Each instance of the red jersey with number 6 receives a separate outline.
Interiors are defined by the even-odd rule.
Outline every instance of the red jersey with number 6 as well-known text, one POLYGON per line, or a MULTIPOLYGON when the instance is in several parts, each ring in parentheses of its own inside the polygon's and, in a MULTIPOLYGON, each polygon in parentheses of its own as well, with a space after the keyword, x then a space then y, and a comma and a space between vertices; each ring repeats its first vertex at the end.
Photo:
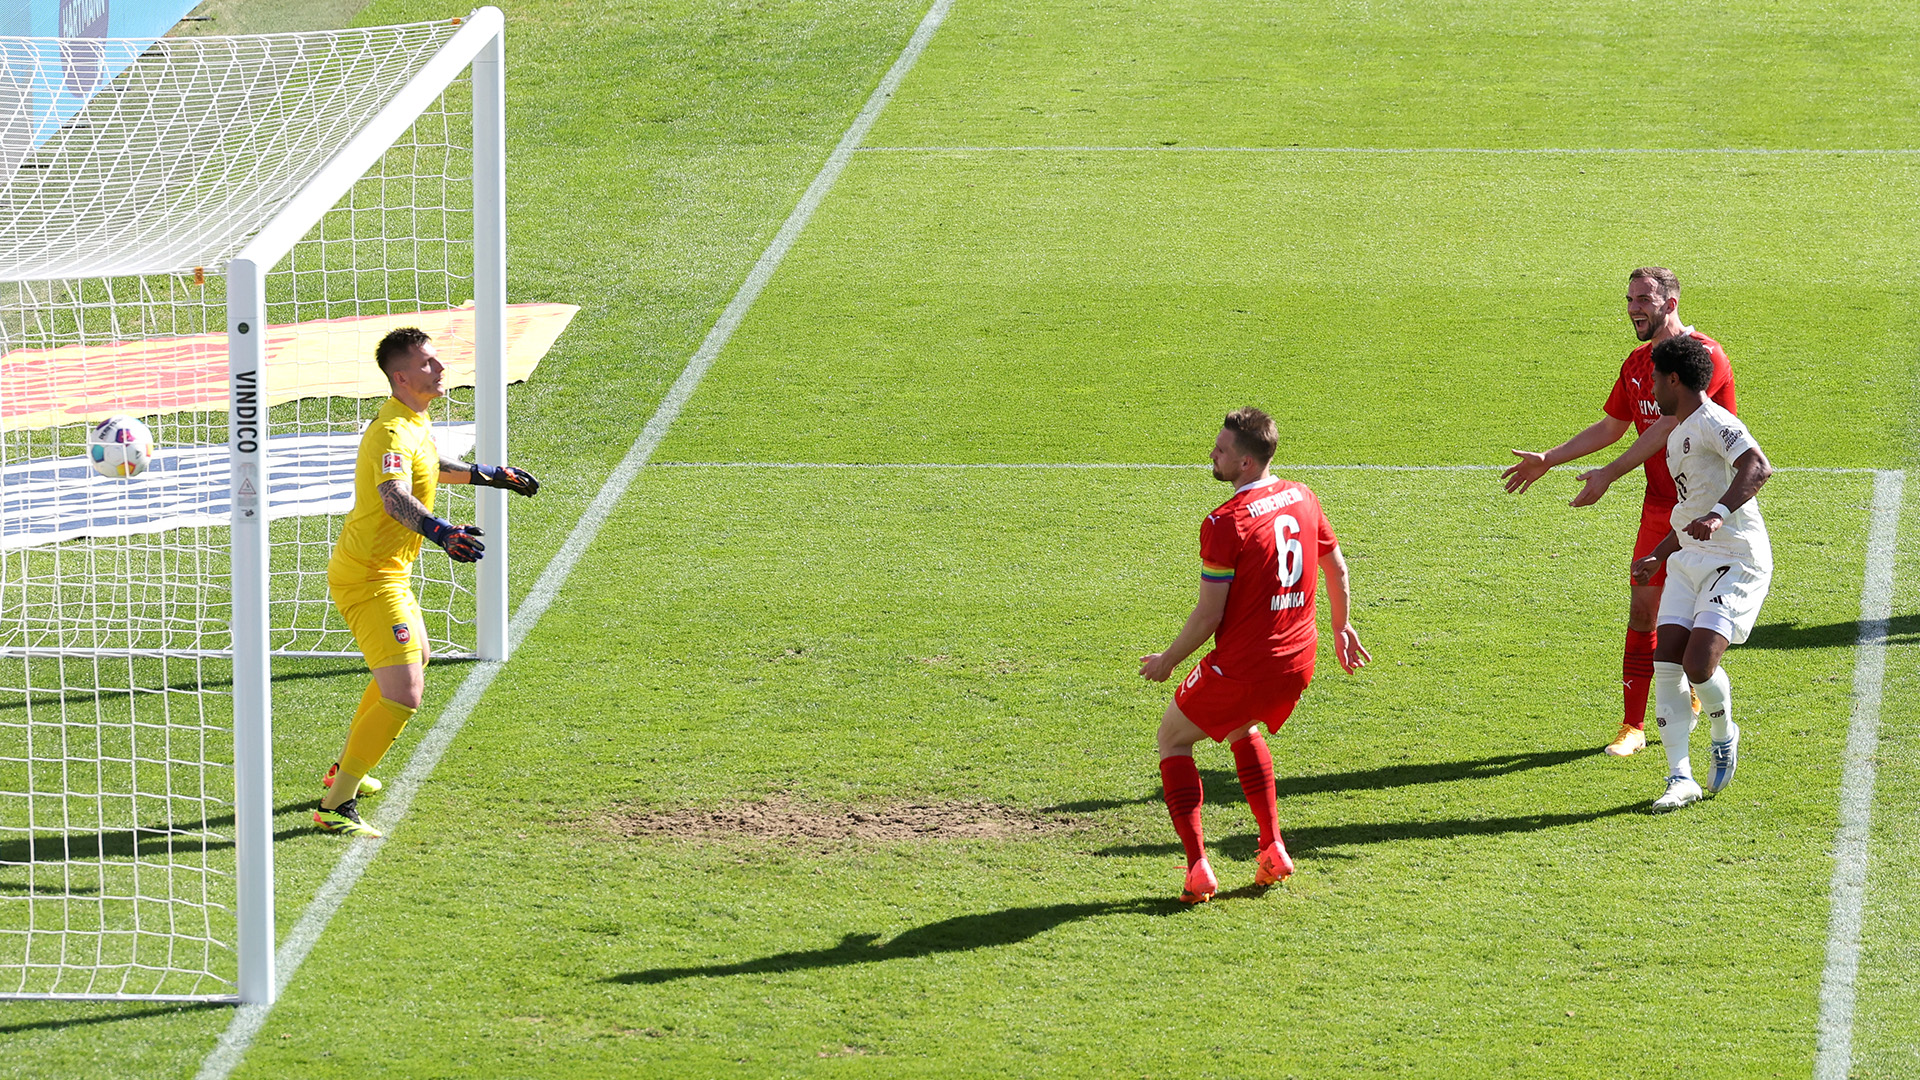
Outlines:
POLYGON ((1231 584, 1227 604, 1215 636, 1215 648, 1205 661, 1233 680, 1260 680, 1311 669, 1318 641, 1314 610, 1319 559, 1334 550, 1338 542, 1314 493, 1303 484, 1269 477, 1242 488, 1204 520, 1200 531, 1203 581, 1231 584))

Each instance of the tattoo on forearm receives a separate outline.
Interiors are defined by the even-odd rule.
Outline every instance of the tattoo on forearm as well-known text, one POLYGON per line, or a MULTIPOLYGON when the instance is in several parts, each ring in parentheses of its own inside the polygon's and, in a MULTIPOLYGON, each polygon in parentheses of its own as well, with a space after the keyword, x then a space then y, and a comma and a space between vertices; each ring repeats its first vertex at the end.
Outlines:
POLYGON ((423 504, 397 480, 390 480, 378 485, 386 513, 396 521, 412 531, 425 535, 425 524, 431 515, 423 504))

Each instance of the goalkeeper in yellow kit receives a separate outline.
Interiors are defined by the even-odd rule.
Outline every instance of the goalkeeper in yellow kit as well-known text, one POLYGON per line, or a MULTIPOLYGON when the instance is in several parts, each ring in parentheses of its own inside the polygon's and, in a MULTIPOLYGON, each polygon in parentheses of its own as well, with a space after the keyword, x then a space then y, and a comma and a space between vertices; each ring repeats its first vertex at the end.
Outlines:
POLYGON ((432 515, 437 484, 480 484, 531 496, 539 490, 538 481, 522 469, 443 460, 433 440, 427 409, 433 400, 444 395, 442 366, 427 334, 415 328, 402 328, 385 335, 376 348, 376 362, 389 379, 392 395, 363 434, 355 467, 355 502, 339 535, 328 568, 329 590, 374 675, 358 706, 342 753, 323 781, 327 789, 313 820, 324 831, 367 837, 381 836, 357 814, 357 797, 380 791, 380 783, 368 775, 390 749, 420 704, 429 649, 421 610, 408 579, 424 536, 460 562, 476 562, 485 554, 479 527, 453 524, 432 515))

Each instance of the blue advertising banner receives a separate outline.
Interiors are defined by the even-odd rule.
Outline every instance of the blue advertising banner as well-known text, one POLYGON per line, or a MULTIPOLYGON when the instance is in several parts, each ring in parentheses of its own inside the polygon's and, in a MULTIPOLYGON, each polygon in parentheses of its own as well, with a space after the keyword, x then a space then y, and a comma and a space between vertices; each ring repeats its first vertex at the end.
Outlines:
POLYGON ((157 38, 163 36, 196 5, 189 0, 0 0, 0 36, 79 38, 125 37, 134 38, 157 38))
POLYGON ((0 183, 5 180, 24 157, 78 113, 95 92, 136 59, 149 43, 166 35, 195 5, 194 0, 0 0, 0 183), (109 45, 106 39, 135 39, 109 45))

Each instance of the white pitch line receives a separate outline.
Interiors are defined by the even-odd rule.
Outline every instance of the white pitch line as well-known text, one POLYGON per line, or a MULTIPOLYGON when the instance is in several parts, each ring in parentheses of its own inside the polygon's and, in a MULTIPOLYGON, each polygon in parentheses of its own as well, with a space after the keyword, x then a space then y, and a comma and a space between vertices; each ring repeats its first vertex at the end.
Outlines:
MULTIPOLYGON (((924 50, 949 11, 952 0, 935 0, 906 46, 884 77, 631 447, 516 610, 509 627, 509 647, 520 645, 549 607, 635 477, 653 453, 849 161, 853 152, 924 50)), ((373 825, 389 834, 400 823, 408 807, 503 666, 500 662, 477 662, 383 799, 373 825)), ((384 847, 385 838, 351 843, 276 953, 276 999, 282 993, 366 869, 384 847)), ((272 1004, 242 1005, 198 1071, 197 1080, 225 1080, 238 1065, 271 1014, 272 1004)))
POLYGON ((1920 154, 1917 148, 1534 148, 1469 147, 1246 147, 1242 146, 1114 145, 930 145, 922 146, 861 146, 861 153, 1015 152, 1020 153, 1191 153, 1367 155, 1620 156, 1629 155, 1870 156, 1899 156, 1920 154))
MULTIPOLYGON (((788 462, 672 462, 650 462, 647 467, 657 469, 845 470, 1202 470, 1211 467, 1205 464, 1083 462, 1079 463, 939 463, 917 462, 881 463, 788 462)), ((1277 464, 1270 466, 1273 471, 1477 472, 1504 469, 1503 464, 1421 464, 1403 465, 1363 464, 1277 464)), ((1843 475, 1883 475, 1883 470, 1863 467, 1788 467, 1775 468, 1776 473, 1843 475)))
POLYGON ((1887 639, 1892 606, 1897 531, 1903 496, 1904 472, 1886 471, 1876 474, 1867 545, 1867 566, 1862 588, 1853 691, 1854 702, 1840 784, 1840 821, 1835 844, 1835 862, 1830 889, 1830 921, 1816 1035, 1815 1080, 1842 1080, 1849 1076, 1863 905, 1866 891, 1870 832, 1887 639))

